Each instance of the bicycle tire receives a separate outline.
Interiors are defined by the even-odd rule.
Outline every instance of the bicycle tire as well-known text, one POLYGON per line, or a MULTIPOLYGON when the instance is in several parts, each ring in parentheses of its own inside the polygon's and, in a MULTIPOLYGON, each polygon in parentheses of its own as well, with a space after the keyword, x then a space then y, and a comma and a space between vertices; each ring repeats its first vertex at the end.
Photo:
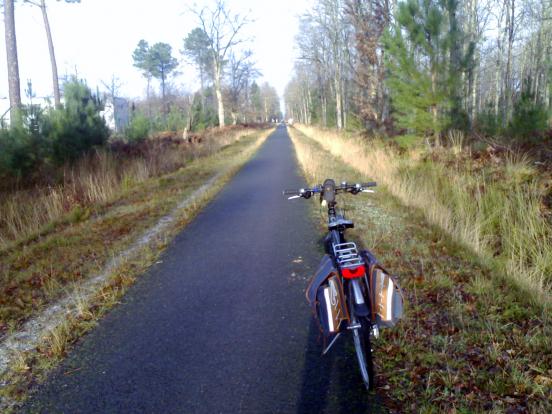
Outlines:
POLYGON ((361 328, 352 330, 353 340, 362 379, 367 389, 372 391, 375 387, 375 382, 370 335, 370 324, 367 318, 362 318, 361 323, 361 328))

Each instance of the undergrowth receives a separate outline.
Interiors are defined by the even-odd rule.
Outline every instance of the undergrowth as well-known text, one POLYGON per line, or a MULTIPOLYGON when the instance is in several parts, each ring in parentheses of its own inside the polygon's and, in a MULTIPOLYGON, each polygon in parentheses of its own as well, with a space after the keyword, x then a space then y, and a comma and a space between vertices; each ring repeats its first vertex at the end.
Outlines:
POLYGON ((136 278, 152 265, 168 243, 216 194, 239 168, 249 159, 269 134, 269 130, 239 137, 237 141, 212 155, 197 159, 175 172, 146 180, 129 188, 108 205, 94 210, 45 237, 27 243, 22 250, 9 249, 1 254, 2 261, 0 266, 4 277, 0 282, 1 293, 0 312, 0 332, 16 331, 23 321, 42 310, 61 295, 70 293, 76 298, 63 323, 52 328, 36 349, 13 355, 9 371, 0 378, 0 410, 10 410, 26 398, 30 387, 44 380, 48 371, 63 359, 74 342, 86 332, 93 328, 111 307, 115 306, 136 278), (107 261, 121 252, 161 218, 172 212, 176 215, 174 224, 120 263, 107 278, 103 286, 93 295, 81 293, 82 283, 93 274, 103 268, 107 261), (191 203, 175 211, 177 205, 218 172, 222 174, 206 191, 191 203))
MULTIPOLYGON (((192 160, 209 155, 234 142, 240 137, 254 133, 255 129, 233 128, 208 131, 195 142, 189 142, 182 140, 152 140, 142 144, 143 150, 137 155, 125 154, 124 149, 118 151, 98 150, 94 153, 81 159, 77 163, 64 168, 61 183, 54 185, 44 185, 30 190, 4 191, 0 203, 0 252, 9 247, 49 232, 58 225, 78 220, 86 211, 116 200, 122 193, 152 177, 158 177, 177 170, 189 164, 192 160)), ((131 148, 128 152, 137 151, 131 148)))
POLYGON ((61 295, 69 285, 79 282, 91 274, 99 272, 111 257, 128 245, 140 234, 173 209, 177 203, 188 195, 219 171, 223 170, 233 163, 240 161, 241 153, 257 139, 258 134, 251 135, 248 131, 242 131, 242 138, 236 143, 208 157, 199 158, 174 172, 157 177, 146 178, 141 182, 136 182, 124 188, 120 187, 102 202, 73 208, 64 218, 37 237, 28 239, 0 251, 0 334, 16 329, 25 320, 61 295))
MULTIPOLYGON (((373 196, 340 197, 339 205, 357 224, 349 237, 370 249, 389 270, 397 274, 406 296, 404 319, 393 329, 383 330, 380 339, 373 342, 377 377, 377 393, 382 396, 390 412, 435 413, 464 413, 483 412, 506 413, 552 413, 552 325, 549 311, 522 294, 505 279, 495 277, 494 270, 479 261, 473 252, 429 222, 422 208, 406 207, 393 191, 379 188, 373 196)), ((291 134, 299 161, 309 182, 318 183, 329 177, 339 180, 366 181, 377 176, 362 173, 326 151, 315 141, 292 129, 291 134)))
POLYGON ((454 139, 452 149, 441 149, 439 154, 429 153, 420 148, 412 147, 403 155, 378 140, 368 140, 358 137, 341 135, 334 132, 298 125, 297 129, 320 144, 325 149, 335 156, 340 158, 361 174, 373 177, 404 204, 421 210, 428 222, 441 228, 454 239, 472 249, 480 259, 494 265, 497 275, 505 276, 523 289, 530 298, 541 304, 549 304, 552 280, 552 225, 543 213, 543 186, 528 158, 520 155, 510 155, 500 167, 490 167, 471 161, 468 150, 463 148, 461 140, 454 139))

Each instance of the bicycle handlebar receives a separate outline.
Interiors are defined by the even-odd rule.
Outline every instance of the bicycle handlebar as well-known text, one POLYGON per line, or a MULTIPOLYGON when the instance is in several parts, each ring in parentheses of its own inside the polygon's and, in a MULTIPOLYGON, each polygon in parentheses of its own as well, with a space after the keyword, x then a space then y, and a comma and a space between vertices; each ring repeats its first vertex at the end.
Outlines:
POLYGON ((298 195, 300 190, 290 190, 288 189, 283 191, 283 195, 298 195))
MULTIPOLYGON (((348 192, 354 194, 364 191, 371 187, 376 187, 378 183, 372 182, 349 184, 345 182, 335 186, 336 193, 343 192, 348 192)), ((291 189, 287 189, 283 191, 283 195, 292 196, 298 197, 309 198, 314 194, 321 193, 323 189, 323 185, 316 185, 311 188, 291 189)))
POLYGON ((361 187, 366 188, 372 187, 376 187, 377 185, 377 183, 375 182, 368 182, 366 183, 361 183, 361 187))

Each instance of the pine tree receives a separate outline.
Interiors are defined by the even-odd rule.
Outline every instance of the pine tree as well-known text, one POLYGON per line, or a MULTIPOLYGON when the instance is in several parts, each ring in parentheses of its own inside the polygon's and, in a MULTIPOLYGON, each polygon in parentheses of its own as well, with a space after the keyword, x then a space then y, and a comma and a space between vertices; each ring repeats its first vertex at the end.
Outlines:
POLYGON ((409 0, 404 3, 399 3, 396 15, 396 25, 385 35, 384 42, 387 53, 388 82, 393 106, 396 112, 395 119, 399 126, 423 134, 433 133, 437 136, 444 126, 442 111, 448 104, 443 86, 443 75, 445 71, 444 57, 447 44, 443 36, 443 24, 444 16, 438 4, 431 0, 409 0))
POLYGON ((438 1, 434 0, 409 0, 398 5, 395 26, 385 34, 384 43, 387 53, 388 84, 398 126, 411 130, 417 133, 438 135, 444 128, 452 126, 457 127, 463 122, 461 95, 461 74, 466 71, 470 62, 473 48, 469 46, 467 54, 462 52, 464 37, 457 21, 457 0, 438 1))

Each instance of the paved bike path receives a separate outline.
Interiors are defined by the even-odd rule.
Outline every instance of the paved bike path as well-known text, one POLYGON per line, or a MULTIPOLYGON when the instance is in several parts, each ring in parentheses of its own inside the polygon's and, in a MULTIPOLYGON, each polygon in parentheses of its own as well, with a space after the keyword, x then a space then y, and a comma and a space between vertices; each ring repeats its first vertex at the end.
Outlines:
POLYGON ((200 214, 175 239, 156 264, 129 290, 122 303, 107 315, 92 332, 83 338, 64 362, 23 408, 21 412, 68 413, 218 413, 369 412, 371 403, 361 386, 354 357, 343 340, 330 355, 321 358, 317 332, 303 294, 308 279, 320 259, 319 234, 308 213, 308 206, 304 200, 286 201, 281 194, 281 189, 301 187, 305 183, 299 174, 291 142, 284 127, 280 127, 268 139, 256 155, 200 214))

